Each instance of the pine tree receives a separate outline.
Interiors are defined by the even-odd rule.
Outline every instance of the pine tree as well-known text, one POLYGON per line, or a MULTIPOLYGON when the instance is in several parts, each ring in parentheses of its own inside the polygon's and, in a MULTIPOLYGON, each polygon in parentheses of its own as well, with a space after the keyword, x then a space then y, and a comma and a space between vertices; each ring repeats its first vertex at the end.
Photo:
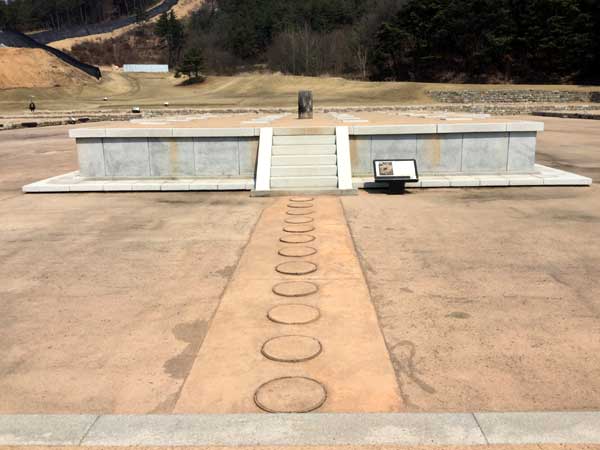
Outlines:
POLYGON ((184 55, 182 63, 178 68, 177 71, 186 75, 192 79, 198 79, 202 76, 200 74, 204 67, 204 58, 201 48, 195 47, 187 51, 184 55))
POLYGON ((174 67, 179 59, 179 56, 184 43, 184 28, 182 23, 177 18, 174 12, 172 12, 162 14, 159 18, 155 26, 155 34, 162 39, 168 50, 169 66, 174 67))

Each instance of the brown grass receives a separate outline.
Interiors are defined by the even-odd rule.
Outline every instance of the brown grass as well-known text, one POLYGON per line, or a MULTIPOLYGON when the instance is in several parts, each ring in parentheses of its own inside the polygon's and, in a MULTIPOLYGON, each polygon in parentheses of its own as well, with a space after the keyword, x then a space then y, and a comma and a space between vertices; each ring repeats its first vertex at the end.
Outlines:
POLYGON ((39 100, 39 109, 52 110, 80 109, 90 111, 106 109, 129 109, 133 106, 162 108, 165 101, 174 107, 229 108, 276 107, 294 107, 297 103, 297 91, 302 90, 313 90, 316 106, 369 106, 411 104, 426 104, 434 102, 425 92, 431 89, 519 89, 530 88, 556 90, 561 89, 566 90, 583 89, 575 86, 523 86, 501 85, 461 85, 403 82, 362 82, 333 77, 306 77, 275 74, 253 73, 234 76, 210 76, 202 85, 180 86, 182 79, 177 79, 171 74, 128 74, 104 66, 102 82, 98 83, 75 83, 56 88, 41 87, 25 89, 15 89, 3 92, 0 101, 0 110, 15 111, 22 109, 29 95, 35 95, 39 100), (108 102, 101 101, 105 96, 109 98, 108 102))
POLYGON ((133 106, 150 107, 162 107, 164 102, 169 102, 171 106, 216 108, 245 107, 293 107, 297 102, 297 90, 313 90, 318 106, 333 105, 385 105, 403 103, 428 103, 432 100, 425 95, 422 85, 414 83, 378 83, 354 81, 330 77, 315 78, 274 74, 249 74, 229 77, 221 76, 210 77, 202 84, 181 87, 182 79, 177 79, 171 74, 128 74, 105 67, 102 82, 94 85, 68 86, 54 89, 42 88, 7 91, 0 101, 0 109, 9 110, 21 108, 24 99, 31 94, 44 101, 39 104, 41 109, 60 110, 78 108, 90 110, 108 108, 129 109, 133 106), (109 97, 109 102, 101 101, 104 96, 109 97))
POLYGON ((65 63, 49 53, 41 49, 17 48, 0 48, 0 89, 31 88, 54 88, 68 85, 89 83, 93 82, 93 78, 65 63))

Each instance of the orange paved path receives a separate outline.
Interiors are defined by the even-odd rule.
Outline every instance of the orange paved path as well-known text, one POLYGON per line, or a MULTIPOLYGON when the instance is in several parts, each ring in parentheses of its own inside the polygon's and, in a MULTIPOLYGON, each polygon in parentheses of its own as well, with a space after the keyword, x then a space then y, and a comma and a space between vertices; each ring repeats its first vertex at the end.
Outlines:
POLYGON ((279 256, 277 250, 290 244, 281 244, 278 239, 285 234, 282 230, 286 216, 288 198, 280 198, 264 211, 226 291, 201 349, 183 388, 174 413, 236 413, 259 412, 253 401, 255 390, 266 381, 282 376, 304 376, 319 380, 326 388, 329 396, 319 412, 388 412, 401 410, 401 403, 393 370, 346 223, 339 197, 316 197, 314 202, 315 231, 311 232, 317 239, 309 245, 318 249, 318 254, 298 260, 315 262, 320 268, 314 273, 302 276, 288 276, 277 273, 274 268, 280 263, 298 259, 279 256), (260 348, 267 339, 283 334, 300 334, 316 337, 323 344, 323 351, 317 358, 301 363, 286 363, 270 361, 261 355, 260 348), (265 316, 272 306, 286 303, 302 303, 319 307, 323 317, 309 325, 283 325, 270 322, 265 316), (308 297, 288 298, 277 296, 271 290, 274 285, 285 280, 311 280, 319 285, 319 292, 308 297))

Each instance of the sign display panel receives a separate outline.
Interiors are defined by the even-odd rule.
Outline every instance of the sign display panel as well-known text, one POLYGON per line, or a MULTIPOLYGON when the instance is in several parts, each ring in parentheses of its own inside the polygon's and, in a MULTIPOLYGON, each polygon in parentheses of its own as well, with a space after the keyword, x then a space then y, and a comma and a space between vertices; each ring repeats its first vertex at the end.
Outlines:
POLYGON ((374 166, 375 178, 381 180, 418 181, 418 174, 417 165, 415 160, 374 160, 374 166))

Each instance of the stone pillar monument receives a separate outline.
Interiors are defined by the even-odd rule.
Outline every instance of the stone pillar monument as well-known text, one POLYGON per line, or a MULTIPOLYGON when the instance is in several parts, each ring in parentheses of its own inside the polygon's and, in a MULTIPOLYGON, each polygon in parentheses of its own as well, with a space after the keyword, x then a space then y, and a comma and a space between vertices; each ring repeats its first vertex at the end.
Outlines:
POLYGON ((312 91, 300 91, 298 95, 298 119, 313 119, 313 96, 312 91))

